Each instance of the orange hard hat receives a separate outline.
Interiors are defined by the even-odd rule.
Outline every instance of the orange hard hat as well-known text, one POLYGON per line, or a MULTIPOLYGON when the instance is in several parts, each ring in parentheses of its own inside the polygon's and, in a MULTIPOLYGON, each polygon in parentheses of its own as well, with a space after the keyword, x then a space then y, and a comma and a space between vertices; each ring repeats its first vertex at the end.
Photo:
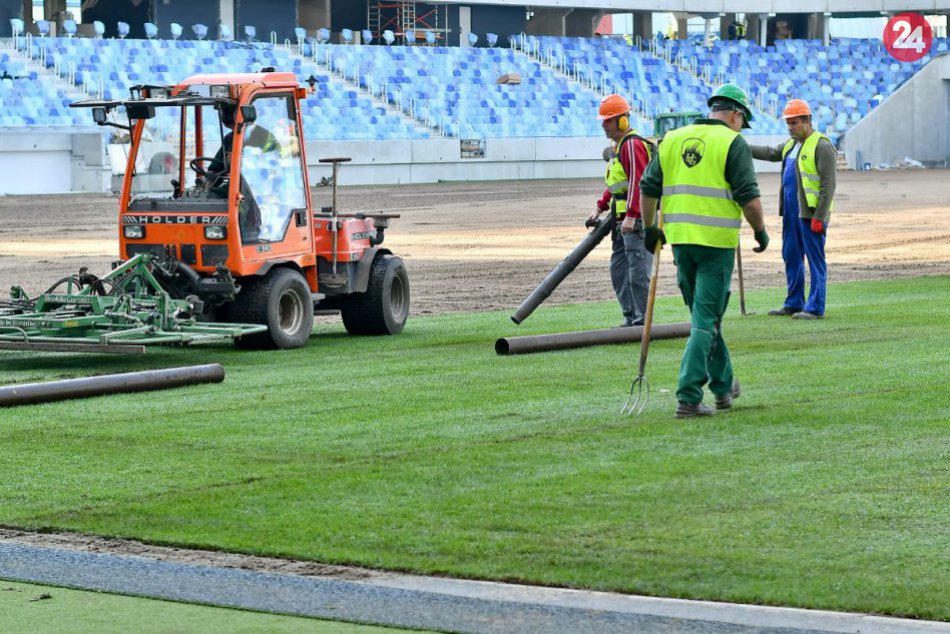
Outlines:
POLYGON ((792 99, 787 103, 783 112, 783 119, 788 119, 803 116, 811 116, 812 113, 807 102, 801 99, 792 99))
POLYGON ((598 119, 603 120, 629 113, 631 109, 628 103, 623 97, 618 94, 610 94, 602 99, 599 108, 599 114, 598 119))

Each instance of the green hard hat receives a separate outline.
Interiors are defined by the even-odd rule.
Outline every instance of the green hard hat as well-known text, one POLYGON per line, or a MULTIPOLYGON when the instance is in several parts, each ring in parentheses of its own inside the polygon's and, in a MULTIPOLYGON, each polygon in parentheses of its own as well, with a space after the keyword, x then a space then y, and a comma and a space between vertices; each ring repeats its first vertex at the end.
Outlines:
POLYGON ((723 84, 713 93, 707 101, 707 106, 712 106, 714 100, 719 99, 726 99, 735 103, 743 108, 745 116, 744 128, 750 128, 749 122, 753 119, 751 108, 745 92, 740 88, 733 84, 723 84))

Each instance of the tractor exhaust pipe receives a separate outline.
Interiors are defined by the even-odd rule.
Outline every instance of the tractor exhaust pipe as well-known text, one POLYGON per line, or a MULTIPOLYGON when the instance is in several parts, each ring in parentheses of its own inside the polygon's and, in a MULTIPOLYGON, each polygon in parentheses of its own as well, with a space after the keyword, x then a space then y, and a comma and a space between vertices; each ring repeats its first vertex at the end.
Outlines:
MULTIPOLYGON (((599 345, 635 342, 642 340, 644 327, 636 326, 540 335, 499 338, 495 344, 495 350, 498 355, 510 355, 585 347, 599 345)), ((650 334, 651 341, 657 339, 685 338, 689 336, 691 326, 690 321, 670 324, 653 325, 650 334)))
POLYGON ((87 377, 42 383, 25 384, 0 387, 0 407, 5 407, 103 395, 165 389, 203 383, 218 383, 224 381, 225 371, 219 363, 166 369, 87 377))
POLYGON ((616 219, 613 213, 608 213, 572 252, 537 286, 511 317, 512 322, 520 325, 556 288, 604 238, 608 235, 615 225, 616 219))

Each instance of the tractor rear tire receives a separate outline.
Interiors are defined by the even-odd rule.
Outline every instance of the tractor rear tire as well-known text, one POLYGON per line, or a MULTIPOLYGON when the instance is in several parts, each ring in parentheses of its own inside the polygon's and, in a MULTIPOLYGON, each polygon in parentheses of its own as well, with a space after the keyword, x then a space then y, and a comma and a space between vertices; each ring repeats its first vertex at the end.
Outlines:
POLYGON ((376 256, 371 267, 367 290, 362 293, 355 293, 343 300, 341 307, 341 315, 345 328, 351 335, 387 335, 396 334, 402 331, 409 315, 410 291, 408 274, 402 260, 394 255, 382 254, 376 256))
POLYGON ((268 326, 268 331, 235 339, 236 347, 244 349, 289 349, 301 347, 307 343, 313 327, 313 303, 310 288, 303 276, 295 270, 284 268, 273 269, 262 279, 245 282, 244 286, 228 312, 229 322, 263 324, 268 326))

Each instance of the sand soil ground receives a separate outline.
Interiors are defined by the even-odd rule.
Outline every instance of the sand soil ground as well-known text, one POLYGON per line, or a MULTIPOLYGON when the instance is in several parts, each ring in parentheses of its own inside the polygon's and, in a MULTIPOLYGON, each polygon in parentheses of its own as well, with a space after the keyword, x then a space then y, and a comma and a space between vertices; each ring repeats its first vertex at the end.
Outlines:
MULTIPOLYGON (((386 234, 386 245, 405 259, 412 280, 412 315, 514 308, 585 235, 583 222, 603 187, 598 179, 572 179, 339 188, 340 210, 400 213, 386 234)), ((827 245, 830 282, 950 273, 950 171, 942 170, 839 173, 838 194, 827 245)), ((116 197, 104 195, 0 196, 0 290, 18 283, 32 296, 83 265, 96 273, 105 273, 117 256, 116 197)), ((0 540, 298 574, 334 574, 356 579, 368 572, 299 562, 148 546, 128 541, 67 534, 35 534, 0 529, 0 540)), ((752 254, 752 231, 743 227, 744 280, 748 288, 785 287, 781 250, 781 219, 777 216, 778 174, 759 177, 772 244, 764 254, 752 254)), ((605 240, 549 298, 551 304, 613 299, 607 271, 610 247, 605 240)), ((668 295, 678 293, 668 253, 661 269, 658 292, 668 295)), ((316 205, 329 205, 330 189, 314 189, 316 205)))
MULTIPOLYGON (((598 179, 571 179, 358 187, 341 187, 338 194, 340 210, 399 213, 386 235, 385 245, 405 259, 410 274, 413 315, 515 308, 585 234, 583 223, 603 185, 598 179)), ((950 172, 943 170, 840 172, 836 205, 828 237, 829 283, 950 272, 950 172)), ((93 273, 104 274, 117 256, 116 197, 106 195, 0 196, 0 293, 17 283, 33 296, 60 278, 85 266, 93 273)), ((781 250, 781 219, 777 216, 778 174, 766 174, 759 177, 772 245, 765 254, 754 254, 751 228, 743 227, 743 259, 746 288, 783 287, 784 277, 781 250)), ((549 304, 613 299, 606 266, 611 248, 606 239, 551 296, 549 304)), ((661 266, 658 293, 676 294, 674 266, 661 266)), ((315 205, 329 205, 330 188, 315 188, 315 205)))

